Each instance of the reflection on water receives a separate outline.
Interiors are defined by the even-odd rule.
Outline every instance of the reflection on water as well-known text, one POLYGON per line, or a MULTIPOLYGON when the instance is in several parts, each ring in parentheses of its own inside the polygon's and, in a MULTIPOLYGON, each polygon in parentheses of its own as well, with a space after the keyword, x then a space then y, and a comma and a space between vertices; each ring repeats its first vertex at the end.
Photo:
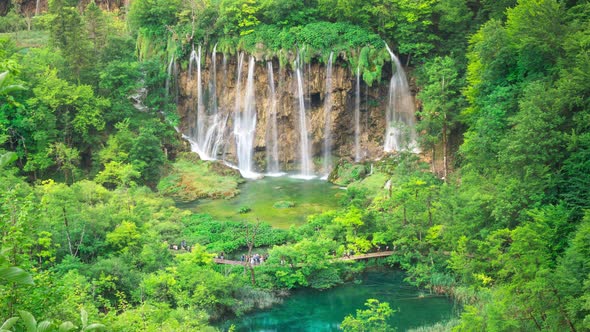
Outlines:
POLYGON ((455 316, 455 308, 453 304, 447 297, 433 295, 403 282, 403 273, 399 271, 373 272, 364 273, 361 283, 351 283, 328 290, 322 291, 306 289, 296 291, 282 303, 268 310, 252 313, 243 317, 223 322, 218 326, 227 330, 231 324, 235 325, 238 331, 310 331, 319 332, 338 331, 339 325, 347 314, 355 314, 357 309, 365 309, 364 304, 368 298, 375 298, 382 302, 388 302, 392 308, 396 311, 390 321, 391 325, 401 331, 446 320, 455 316))

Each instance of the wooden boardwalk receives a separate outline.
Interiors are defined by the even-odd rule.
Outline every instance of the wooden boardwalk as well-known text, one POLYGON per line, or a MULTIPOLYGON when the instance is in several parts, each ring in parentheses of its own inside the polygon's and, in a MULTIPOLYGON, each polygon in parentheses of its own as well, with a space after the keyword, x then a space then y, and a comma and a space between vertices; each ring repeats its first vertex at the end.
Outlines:
MULTIPOLYGON (((374 258, 387 257, 393 254, 395 251, 381 251, 379 252, 370 253, 366 254, 356 255, 348 257, 344 257, 336 258, 332 259, 332 261, 350 261, 366 259, 374 258)), ((248 263, 246 262, 231 260, 217 258, 214 258, 214 262, 218 264, 235 265, 245 265, 248 263)), ((253 266, 258 266, 258 264, 253 266)))

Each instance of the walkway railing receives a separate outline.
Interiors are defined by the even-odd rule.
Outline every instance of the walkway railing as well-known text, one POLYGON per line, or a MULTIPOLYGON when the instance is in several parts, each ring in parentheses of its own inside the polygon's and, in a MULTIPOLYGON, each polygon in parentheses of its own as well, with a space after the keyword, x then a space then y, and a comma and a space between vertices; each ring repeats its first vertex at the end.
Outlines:
MULTIPOLYGON (((352 255, 354 256, 335 258, 331 261, 350 261, 366 259, 383 257, 387 257, 392 255, 395 251, 382 251, 378 252, 356 255, 352 255)), ((226 259, 214 258, 214 262, 218 264, 235 265, 247 265, 247 262, 245 261, 230 260, 226 259)), ((258 266, 258 264, 252 266, 258 266)))

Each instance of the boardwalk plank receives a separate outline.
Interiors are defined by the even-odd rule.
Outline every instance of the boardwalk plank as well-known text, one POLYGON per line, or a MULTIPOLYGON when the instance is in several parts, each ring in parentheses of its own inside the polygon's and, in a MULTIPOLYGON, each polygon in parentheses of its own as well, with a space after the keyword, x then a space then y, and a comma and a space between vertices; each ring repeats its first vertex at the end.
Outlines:
MULTIPOLYGON (((334 261, 349 261, 367 259, 372 258, 387 257, 392 255, 395 251, 383 251, 379 252, 370 253, 366 254, 356 255, 349 257, 341 257, 332 260, 334 261)), ((217 264, 234 265, 242 265, 242 266, 247 264, 247 262, 232 260, 222 259, 218 258, 214 258, 214 262, 217 264)))

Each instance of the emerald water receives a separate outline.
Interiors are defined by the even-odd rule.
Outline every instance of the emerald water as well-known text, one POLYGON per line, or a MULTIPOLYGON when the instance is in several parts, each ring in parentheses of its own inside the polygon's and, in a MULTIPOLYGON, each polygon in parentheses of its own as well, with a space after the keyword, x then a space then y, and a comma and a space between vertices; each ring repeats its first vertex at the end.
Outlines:
POLYGON ((355 314, 357 309, 365 309, 364 303, 367 299, 374 298, 382 302, 388 302, 392 308, 396 311, 388 323, 393 326, 399 331, 405 331, 409 329, 444 321, 453 318, 456 313, 455 306, 447 297, 432 295, 415 287, 409 285, 403 281, 404 275, 402 271, 375 271, 363 273, 360 283, 349 283, 332 289, 321 291, 309 289, 303 289, 295 291, 280 304, 267 310, 251 313, 242 317, 222 322, 219 327, 226 331, 233 323, 238 331, 309 331, 319 332, 338 331, 339 325, 348 314, 355 314))
POLYGON ((304 223, 308 215, 319 213, 336 208, 339 197, 343 195, 344 191, 326 181, 317 179, 305 180, 286 177, 267 177, 257 180, 249 180, 240 186, 240 194, 233 198, 225 200, 201 200, 194 203, 183 204, 184 207, 199 213, 208 213, 220 220, 249 221, 253 222, 257 220, 267 222, 274 227, 286 229, 293 225, 297 226, 304 223), (279 207, 279 202, 294 202, 294 207, 279 207), (239 213, 241 208, 249 208, 251 212, 239 213))

